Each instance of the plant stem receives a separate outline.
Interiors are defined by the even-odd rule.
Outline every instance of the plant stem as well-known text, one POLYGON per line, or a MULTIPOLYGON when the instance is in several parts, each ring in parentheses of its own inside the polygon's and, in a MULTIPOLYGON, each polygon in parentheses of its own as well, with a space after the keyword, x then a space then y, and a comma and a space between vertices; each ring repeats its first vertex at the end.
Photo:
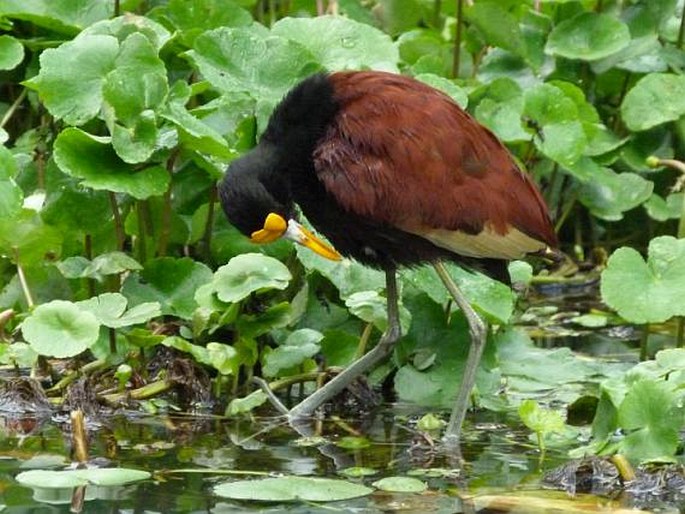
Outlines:
POLYGON ((324 13, 324 7, 323 0, 316 0, 316 4, 317 16, 322 16, 324 13))
POLYGON ((23 293, 29 310, 32 310, 35 304, 28 284, 26 278, 23 268, 19 260, 19 252, 17 248, 14 248, 15 259, 16 261, 17 274, 21 287, 23 293))
POLYGON ((20 94, 15 100, 6 112, 0 121, 0 128, 3 128, 6 124, 11 118, 14 113, 27 95, 27 89, 24 88, 20 94))
POLYGON ((646 323, 643 327, 643 331, 640 343, 640 355, 639 359, 641 363, 642 362, 647 360, 648 348, 647 349, 650 328, 650 324, 646 323))
POLYGON ((116 333, 115 329, 110 327, 108 330, 109 340, 110 353, 112 354, 116 354, 116 333))
POLYGON ((677 328, 676 329, 676 348, 682 348, 684 344, 685 334, 685 317, 679 315, 676 319, 677 328))
POLYGON ((85 419, 84 412, 79 409, 70 412, 70 416, 72 429, 72 445, 73 459, 80 464, 85 464, 88 460, 88 441, 85 424, 85 419))
POLYGON ((677 48, 682 49, 685 38, 685 6, 683 6, 683 10, 681 14, 681 21, 678 36, 677 42, 676 44, 677 48))
POLYGON ((364 327, 362 334, 360 338, 356 354, 355 355, 355 360, 359 359, 365 354, 367 345, 373 329, 373 323, 367 323, 364 327))
MULTIPOLYGON (((93 256, 92 245, 92 234, 85 234, 84 239, 84 251, 85 255, 88 260, 92 260, 93 256)), ((95 296, 95 283, 96 283, 94 278, 86 278, 86 284, 88 293, 90 297, 95 296)))
POLYGON ((439 27, 441 8, 442 10, 442 0, 434 0, 434 19, 433 21, 434 27, 439 27))
POLYGON ((623 481, 629 481, 635 479, 635 472, 629 461, 624 457, 626 456, 620 454, 616 454, 610 457, 611 461, 618 470, 619 474, 623 481))
POLYGON ((136 204, 137 213, 138 229, 137 244, 138 256, 139 262, 144 264, 147 259, 147 249, 146 226, 144 219, 143 201, 138 201, 136 204))
POLYGON ((202 239, 202 252, 206 260, 209 260, 211 253, 211 244, 213 232, 215 209, 217 198, 217 190, 216 185, 213 185, 209 193, 208 209, 204 232, 202 239))
POLYGON ((120 15, 120 0, 114 0, 114 16, 117 17, 120 15))
POLYGON ((460 53, 462 37, 463 19, 463 4, 464 0, 457 0, 457 12, 456 29, 453 58, 452 75, 454 78, 458 77, 460 68, 460 53))
POLYGON ((159 241, 157 251, 158 256, 162 257, 166 255, 169 240, 171 232, 171 221, 172 205, 171 200, 172 196, 171 192, 173 175, 176 159, 178 155, 178 147, 171 154, 167 161, 166 168, 169 175, 169 186, 163 197, 163 203, 161 224, 161 228, 159 236, 159 241))
POLYGON ((125 233, 122 219, 115 193, 110 190, 108 194, 110 201, 110 203, 114 218, 115 230, 116 237, 117 243, 117 250, 122 251, 124 247, 125 241, 125 233))
POLYGON ((109 404, 115 405, 123 401, 128 398, 135 400, 141 400, 156 396, 169 390, 173 386, 173 382, 168 380, 161 380, 159 381, 153 382, 137 389, 126 392, 102 395, 101 398, 109 404))
POLYGON ((103 359, 98 359, 100 360, 93 361, 86 364, 79 369, 71 372, 64 377, 52 387, 46 390, 47 394, 55 393, 63 390, 81 376, 84 376, 101 369, 105 368, 107 365, 107 361, 103 359))

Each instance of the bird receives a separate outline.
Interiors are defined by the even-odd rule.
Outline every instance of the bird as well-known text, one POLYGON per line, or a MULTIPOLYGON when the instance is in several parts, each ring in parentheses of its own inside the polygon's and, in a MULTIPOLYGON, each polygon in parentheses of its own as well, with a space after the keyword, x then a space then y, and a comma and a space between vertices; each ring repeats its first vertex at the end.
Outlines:
POLYGON ((487 335, 487 327, 450 276, 444 263, 453 261, 468 269, 479 271, 508 284, 507 261, 531 255, 554 255, 558 242, 547 207, 538 189, 495 135, 466 112, 450 96, 410 76, 381 71, 338 71, 315 73, 295 85, 276 106, 256 147, 230 163, 218 186, 219 199, 228 221, 253 242, 261 244, 284 238, 306 247, 328 259, 351 258, 385 273, 388 326, 375 347, 287 412, 291 421, 304 419, 359 377, 387 358, 401 335, 396 274, 399 268, 431 264, 468 322, 471 342, 461 383, 443 439, 458 443, 487 335), (301 212, 315 230, 311 231, 299 221, 301 212), (328 243, 315 233, 325 234, 328 243))

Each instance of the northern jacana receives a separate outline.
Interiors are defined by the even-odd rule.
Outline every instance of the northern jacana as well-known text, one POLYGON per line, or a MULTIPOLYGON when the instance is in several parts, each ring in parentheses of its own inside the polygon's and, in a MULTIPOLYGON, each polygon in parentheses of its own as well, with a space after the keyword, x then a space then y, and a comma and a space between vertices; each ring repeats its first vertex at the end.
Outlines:
POLYGON ((523 173, 498 139, 443 93, 412 78, 382 71, 344 72, 312 75, 294 87, 275 109, 257 147, 231 163, 219 187, 220 201, 230 222, 255 243, 268 243, 284 236, 330 259, 340 259, 341 254, 386 271, 388 328, 376 347, 288 412, 291 420, 306 417, 389 354, 400 335, 396 278, 396 267, 431 263, 467 319, 472 342, 446 437, 458 440, 488 330, 448 274, 442 261, 453 261, 480 270, 501 281, 508 282, 506 262, 530 254, 543 254, 558 244, 546 206, 532 181, 523 173), (296 204, 315 229, 326 235, 333 248, 298 223, 296 204))

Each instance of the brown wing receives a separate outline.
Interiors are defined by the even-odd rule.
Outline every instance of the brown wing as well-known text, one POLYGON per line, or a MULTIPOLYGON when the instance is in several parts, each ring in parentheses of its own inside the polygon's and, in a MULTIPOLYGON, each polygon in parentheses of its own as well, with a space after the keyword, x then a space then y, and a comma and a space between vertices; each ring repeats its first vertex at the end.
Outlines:
POLYGON ((557 244, 544 201, 528 177, 519 170, 509 153, 493 134, 479 124, 444 94, 408 77, 380 72, 341 72, 330 75, 340 110, 317 147, 313 157, 317 173, 326 188, 346 210, 427 238, 437 245, 467 256, 478 257, 515 258, 557 244))

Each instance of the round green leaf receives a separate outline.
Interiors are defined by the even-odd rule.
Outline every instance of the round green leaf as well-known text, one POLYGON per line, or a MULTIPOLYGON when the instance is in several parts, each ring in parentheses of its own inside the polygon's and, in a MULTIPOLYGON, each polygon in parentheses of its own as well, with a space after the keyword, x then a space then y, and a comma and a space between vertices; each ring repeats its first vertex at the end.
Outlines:
POLYGON ((324 67, 331 70, 350 69, 370 69, 390 71, 396 71, 399 54, 397 48, 389 36, 372 26, 339 16, 321 16, 313 18, 285 17, 272 27, 272 34, 297 42, 309 50, 324 67))
POLYGON ((685 76, 680 75, 652 73, 647 75, 638 81, 626 95, 621 106, 621 115, 628 128, 634 131, 642 131, 667 122, 676 120, 685 114, 685 76))
POLYGON ((225 265, 218 269, 214 277, 213 284, 218 297, 222 301, 230 303, 238 302, 254 292, 269 289, 285 289, 292 277, 287 267, 279 261, 271 257, 256 253, 241 254, 233 258, 225 265))
POLYGON ((137 15, 131 12, 126 12, 126 14, 115 18, 102 20, 89 26, 78 35, 78 38, 90 35, 109 35, 117 38, 121 44, 130 34, 135 33, 143 34, 154 46, 157 51, 161 49, 171 37, 170 32, 163 26, 149 18, 144 16, 137 15))
POLYGON ((20 64, 24 57, 24 48, 20 41, 9 35, 2 35, 0 38, 0 70, 10 70, 14 68, 19 64, 20 64))
POLYGON ((602 274, 601 291, 603 301, 618 312, 623 318, 633 323, 651 323, 662 322, 672 317, 685 315, 685 302, 683 302, 683 291, 685 291, 685 239, 677 239, 670 236, 663 236, 653 239, 649 244, 647 261, 634 249, 626 247, 616 250, 608 260, 607 267, 602 274))
POLYGON ((38 306, 28 318, 22 323, 22 332, 25 339, 38 354, 62 358, 75 356, 92 346, 98 339, 100 326, 94 314, 80 310, 76 304, 66 301, 56 300, 49 303, 38 306))
POLYGON ((40 71, 37 77, 26 82, 27 86, 37 90, 41 99, 52 115, 72 125, 81 125, 96 116, 100 111, 102 103, 102 87, 105 76, 114 68, 115 59, 118 52, 118 42, 113 36, 86 36, 63 44, 57 48, 44 50, 40 55, 40 71))
POLYGON ((298 477, 280 477, 255 480, 228 482, 214 486, 214 493, 219 496, 234 499, 278 502, 291 501, 307 501, 324 502, 345 500, 365 496, 371 494, 373 490, 365 486, 340 480, 320 478, 298 477))
POLYGON ((563 21, 553 29, 549 36, 545 51, 550 54, 572 59, 576 59, 590 61, 600 59, 619 51, 629 44, 631 38, 628 27, 616 18, 607 14, 588 12, 584 12, 568 20, 563 21))
POLYGON ((396 477, 387 477, 377 481, 372 484, 375 487, 381 490, 389 492, 412 493, 421 493, 427 489, 426 483, 415 478, 395 476, 396 477))
POLYGON ((431 86, 443 92, 449 96, 461 107, 465 109, 468 104, 468 94, 464 89, 447 79, 438 75, 430 73, 422 73, 415 76, 414 78, 431 86))
POLYGON ((28 21, 37 26, 46 28, 65 34, 74 35, 84 28, 99 20, 108 18, 112 15, 113 5, 97 0, 80 0, 76 3, 72 0, 1 0, 0 5, 0 14, 7 18, 14 18, 28 21))
POLYGON ((261 26, 255 24, 249 27, 231 28, 221 28, 203 33, 195 41, 194 50, 188 52, 202 74, 215 88, 225 93, 248 92, 256 98, 266 97, 274 100, 278 99, 301 79, 320 69, 320 65, 310 51, 294 41, 275 36, 261 26))
POLYGON ((115 192, 126 193, 138 199, 145 199, 151 196, 163 194, 167 190, 170 178, 167 170, 160 166, 152 166, 142 169, 138 169, 123 162, 116 154, 108 139, 94 136, 76 128, 68 128, 60 133, 54 144, 54 154, 55 160, 62 171, 72 176, 82 179, 82 184, 95 189, 115 192))
POLYGON ((290 334, 284 343, 266 355, 264 359, 263 371, 266 376, 272 377, 277 376, 280 371, 286 369, 302 364, 305 360, 314 356, 320 351, 320 342, 324 336, 320 332, 310 329, 300 329, 290 334))

